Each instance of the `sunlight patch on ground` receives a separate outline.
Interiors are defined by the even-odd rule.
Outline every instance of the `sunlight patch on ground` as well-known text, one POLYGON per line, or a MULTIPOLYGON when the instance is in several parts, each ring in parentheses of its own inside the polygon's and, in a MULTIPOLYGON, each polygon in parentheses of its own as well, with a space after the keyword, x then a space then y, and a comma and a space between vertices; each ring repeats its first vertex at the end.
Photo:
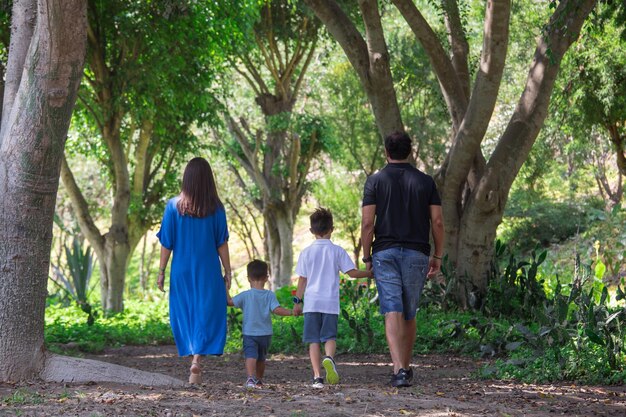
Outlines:
MULTIPOLYGON (((171 358, 177 356, 175 355, 167 353, 163 354, 154 354, 140 355, 136 356, 136 358, 149 359, 168 358, 171 358)), ((110 356, 114 356, 116 355, 112 355, 110 356)))
POLYGON ((337 361, 338 366, 339 365, 346 366, 365 366, 363 365, 372 366, 386 367, 394 365, 390 362, 347 362, 337 361))

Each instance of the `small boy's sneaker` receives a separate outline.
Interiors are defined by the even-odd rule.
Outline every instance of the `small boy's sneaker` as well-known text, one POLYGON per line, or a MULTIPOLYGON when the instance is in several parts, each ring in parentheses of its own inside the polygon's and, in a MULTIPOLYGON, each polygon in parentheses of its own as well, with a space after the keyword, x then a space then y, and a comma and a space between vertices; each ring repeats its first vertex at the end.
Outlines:
POLYGON ((248 377, 245 386, 248 389, 252 389, 256 388, 259 383, 259 382, 256 378, 252 377, 248 377))
POLYGON ((312 387, 315 388, 319 389, 324 388, 324 379, 320 377, 316 378, 314 378, 313 382, 312 387))
POLYGON ((336 365, 332 357, 328 356, 325 356, 322 362, 322 364, 326 372, 326 379, 329 384, 338 384, 340 379, 338 373, 336 369, 336 365))
POLYGON ((407 387, 411 386, 411 384, 409 376, 409 371, 402 368, 397 372, 397 373, 392 375, 391 381, 391 385, 394 387, 407 387))

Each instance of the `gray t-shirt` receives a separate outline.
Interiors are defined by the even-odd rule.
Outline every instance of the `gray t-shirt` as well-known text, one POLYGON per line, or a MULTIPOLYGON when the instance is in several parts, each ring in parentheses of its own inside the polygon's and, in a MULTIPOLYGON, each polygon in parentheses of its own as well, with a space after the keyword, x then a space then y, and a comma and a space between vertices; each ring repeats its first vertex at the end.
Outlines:
POLYGON ((268 290, 261 290, 252 288, 237 295, 232 299, 234 306, 242 309, 243 313, 243 334, 249 336, 259 336, 272 335, 272 324, 271 315, 273 310, 280 306, 275 294, 268 290))

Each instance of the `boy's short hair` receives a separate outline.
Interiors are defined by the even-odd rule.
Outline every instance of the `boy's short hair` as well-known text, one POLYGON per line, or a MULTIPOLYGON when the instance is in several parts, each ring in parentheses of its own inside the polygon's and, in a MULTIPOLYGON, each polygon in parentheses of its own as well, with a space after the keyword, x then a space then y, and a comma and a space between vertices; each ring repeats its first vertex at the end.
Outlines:
POLYGON ((267 263, 263 261, 254 259, 256 260, 249 262, 247 266, 247 270, 248 278, 252 280, 262 280, 268 277, 268 272, 269 268, 267 263))
POLYGON ((407 159, 411 151, 411 137, 405 132, 397 131, 388 135, 384 140, 385 148, 390 158, 394 160, 402 160, 407 159))
POLYGON ((333 229, 333 218, 332 214, 330 210, 325 208, 319 207, 310 215, 310 225, 312 233, 316 235, 324 235, 333 229))

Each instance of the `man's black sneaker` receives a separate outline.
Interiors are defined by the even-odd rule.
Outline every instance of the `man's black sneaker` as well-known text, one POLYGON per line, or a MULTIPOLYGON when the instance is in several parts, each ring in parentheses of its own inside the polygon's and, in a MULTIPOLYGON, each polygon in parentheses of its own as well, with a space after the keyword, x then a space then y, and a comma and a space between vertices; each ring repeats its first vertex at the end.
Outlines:
POLYGON ((411 384, 409 378, 409 371, 406 370, 402 368, 397 373, 393 375, 391 381, 391 385, 394 387, 407 387, 411 386, 411 384))

